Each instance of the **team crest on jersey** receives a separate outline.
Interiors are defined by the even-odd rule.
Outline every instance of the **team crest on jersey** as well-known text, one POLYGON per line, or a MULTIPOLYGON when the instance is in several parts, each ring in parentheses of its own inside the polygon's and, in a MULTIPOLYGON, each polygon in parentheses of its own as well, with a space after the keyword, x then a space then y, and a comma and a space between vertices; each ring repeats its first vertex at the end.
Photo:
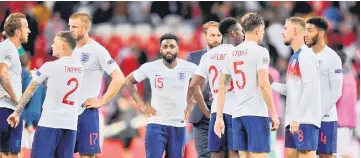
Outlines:
POLYGON ((109 65, 115 62, 112 58, 111 60, 107 61, 108 66, 109 65))
POLYGON ((269 64, 269 59, 268 58, 264 58, 262 59, 263 63, 264 64, 269 64))
POLYGON ((184 80, 185 76, 185 72, 178 72, 178 79, 180 80, 184 80))
POLYGON ((81 62, 84 63, 88 62, 90 55, 89 53, 82 53, 81 56, 81 62))
POLYGON ((9 60, 10 62, 11 58, 12 60, 11 55, 7 55, 3 58, 6 60, 9 60))
POLYGON ((335 69, 335 73, 342 73, 343 72, 342 69, 335 69))

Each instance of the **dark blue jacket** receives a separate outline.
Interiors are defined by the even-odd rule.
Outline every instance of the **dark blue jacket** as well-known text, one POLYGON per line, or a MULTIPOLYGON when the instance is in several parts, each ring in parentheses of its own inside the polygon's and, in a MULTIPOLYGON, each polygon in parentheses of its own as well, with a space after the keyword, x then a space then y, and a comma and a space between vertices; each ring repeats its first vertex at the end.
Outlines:
MULTIPOLYGON (((198 123, 202 118, 206 119, 198 106, 199 105, 195 105, 192 111, 189 121, 191 123, 198 123)), ((201 59, 201 57, 208 51, 206 50, 198 50, 200 51, 191 52, 188 57, 187 61, 194 63, 198 66, 201 59)), ((211 103, 209 100, 210 86, 209 88, 208 81, 207 82, 207 86, 205 90, 203 92, 203 96, 207 105, 210 110, 211 108, 211 103)))

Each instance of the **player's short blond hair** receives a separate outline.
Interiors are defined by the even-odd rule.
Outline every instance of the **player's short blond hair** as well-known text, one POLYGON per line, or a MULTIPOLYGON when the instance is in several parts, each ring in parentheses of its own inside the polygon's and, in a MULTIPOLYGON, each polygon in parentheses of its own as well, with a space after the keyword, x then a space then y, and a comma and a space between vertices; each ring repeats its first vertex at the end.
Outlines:
POLYGON ((64 42, 68 43, 68 44, 72 50, 74 50, 76 46, 77 42, 76 36, 70 31, 60 31, 62 32, 58 32, 56 35, 56 36, 61 38, 64 42))
POLYGON ((70 16, 70 19, 80 19, 82 23, 84 23, 87 27, 88 25, 88 29, 90 29, 91 25, 91 18, 88 14, 84 13, 83 13, 77 12, 79 13, 75 13, 70 16))
POLYGON ((210 21, 206 23, 203 25, 203 33, 206 34, 208 29, 211 27, 215 27, 218 28, 219 24, 219 23, 214 21, 210 21))
POLYGON ((21 29, 22 25, 20 20, 22 19, 26 19, 26 16, 24 14, 20 13, 13 13, 11 14, 6 18, 4 26, 4 31, 5 35, 9 37, 13 37, 15 34, 15 30, 17 29, 21 29))
POLYGON ((304 30, 306 27, 306 20, 305 22, 304 18, 300 17, 290 17, 286 19, 286 23, 288 21, 294 24, 300 25, 304 30))

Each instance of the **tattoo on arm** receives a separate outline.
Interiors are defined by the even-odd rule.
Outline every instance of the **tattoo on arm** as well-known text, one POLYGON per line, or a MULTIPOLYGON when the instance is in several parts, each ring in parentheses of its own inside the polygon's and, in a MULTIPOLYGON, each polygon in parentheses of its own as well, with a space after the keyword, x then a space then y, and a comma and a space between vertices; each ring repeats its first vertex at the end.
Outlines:
POLYGON ((0 77, 0 83, 1 85, 4 89, 10 96, 10 97, 14 97, 15 96, 15 92, 11 84, 8 74, 8 72, 7 72, 8 70, 2 70, 2 75, 0 77))
POLYGON ((31 82, 27 88, 24 93, 21 97, 18 105, 16 110, 14 111, 19 114, 20 114, 24 108, 31 98, 33 94, 39 86, 41 84, 33 81, 31 81, 31 82))
POLYGON ((224 76, 224 83, 223 83, 227 88, 229 86, 230 82, 231 76, 227 74, 222 75, 224 76))

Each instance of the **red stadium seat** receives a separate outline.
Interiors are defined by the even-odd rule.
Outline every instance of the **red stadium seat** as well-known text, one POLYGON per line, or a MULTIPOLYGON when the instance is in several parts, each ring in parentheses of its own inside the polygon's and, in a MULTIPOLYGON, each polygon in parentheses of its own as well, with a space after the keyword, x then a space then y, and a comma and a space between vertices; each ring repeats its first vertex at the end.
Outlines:
POLYGON ((185 158, 194 158, 198 157, 197 154, 197 152, 195 148, 195 144, 194 140, 192 140, 188 142, 185 148, 185 158))
POLYGON ((136 137, 131 141, 129 148, 131 152, 133 158, 144 158, 146 157, 145 148, 145 142, 144 138, 136 137))
POLYGON ((42 34, 41 34, 37 36, 35 40, 35 52, 36 56, 40 56, 45 57, 47 54, 45 49, 46 47, 47 42, 45 36, 42 34))
POLYGON ((22 158, 30 158, 31 154, 31 150, 26 148, 22 148, 23 152, 22 150, 23 154, 22 156, 24 157, 22 158))
POLYGON ((118 54, 119 51, 122 46, 123 42, 121 38, 117 36, 112 36, 108 42, 105 46, 105 47, 109 52, 112 58, 115 58, 118 54))
POLYGON ((159 52, 159 46, 160 48, 159 42, 159 38, 158 38, 155 36, 151 36, 148 41, 148 44, 146 48, 145 49, 147 53, 148 57, 148 59, 150 59, 151 60, 156 58, 159 52))
POLYGON ((79 153, 75 153, 73 158, 80 158, 80 157, 79 153))
POLYGON ((103 46, 106 44, 105 41, 106 40, 99 36, 92 36, 91 38, 93 39, 103 46))
POLYGON ((119 140, 113 140, 105 139, 103 143, 102 149, 100 157, 103 158, 123 158, 124 156, 124 147, 123 143, 119 140))

